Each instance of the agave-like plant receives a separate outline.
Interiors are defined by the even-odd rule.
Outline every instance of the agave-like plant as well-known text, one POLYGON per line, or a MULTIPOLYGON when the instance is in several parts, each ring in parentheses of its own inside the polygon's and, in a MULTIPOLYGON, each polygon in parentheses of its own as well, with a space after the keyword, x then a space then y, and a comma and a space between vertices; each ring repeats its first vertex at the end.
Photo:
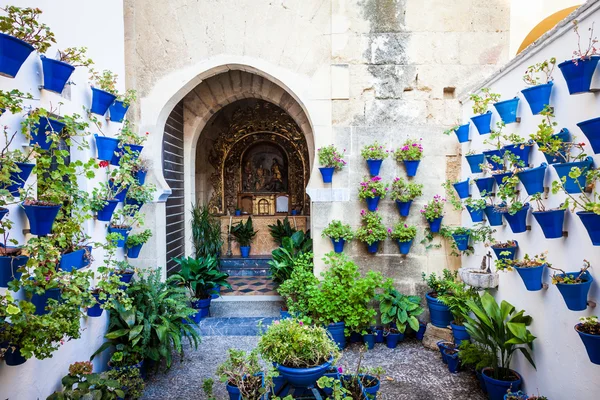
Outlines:
POLYGON ((191 257, 183 258, 176 258, 172 259, 180 266, 179 272, 171 276, 169 280, 185 286, 189 291, 192 297, 199 299, 206 299, 215 291, 218 286, 223 287, 232 288, 227 281, 229 274, 221 272, 218 265, 218 260, 214 255, 201 258, 195 258, 191 257))

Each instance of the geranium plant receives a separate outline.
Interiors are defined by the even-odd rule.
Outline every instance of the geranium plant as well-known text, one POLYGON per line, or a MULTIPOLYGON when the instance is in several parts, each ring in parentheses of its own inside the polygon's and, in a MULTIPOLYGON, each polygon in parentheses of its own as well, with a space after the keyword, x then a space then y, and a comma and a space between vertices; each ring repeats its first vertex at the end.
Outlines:
MULTIPOLYGON (((22 92, 17 89, 13 89, 9 91, 0 90, 0 115, 2 115, 2 109, 10 111, 13 114, 17 114, 22 112, 24 108, 23 100, 32 100, 33 98, 31 94, 22 92)), ((5 131, 9 128, 5 127, 5 131)))
POLYGON ((370 245, 378 241, 382 241, 386 239, 388 234, 386 229, 382 221, 382 216, 377 211, 373 212, 362 210, 361 213, 362 226, 357 230, 355 236, 357 239, 370 245))
POLYGON ((421 143, 422 139, 421 137, 418 141, 413 139, 409 139, 405 141, 403 145, 395 151, 395 157, 397 161, 417 161, 422 159, 423 155, 423 147, 421 143))
POLYGON ((145 229, 145 230, 139 233, 133 234, 128 235, 128 237, 126 241, 126 246, 127 248, 131 248, 136 246, 145 244, 152 236, 152 231, 149 229, 145 229))
POLYGON ((589 60, 593 56, 598 55, 599 50, 597 47, 598 40, 596 36, 594 36, 594 23, 589 29, 588 27, 589 35, 588 42, 586 47, 582 49, 581 42, 581 36, 579 30, 579 24, 577 20, 573 20, 573 30, 577 37, 577 49, 573 52, 572 59, 573 63, 577 65, 579 61, 589 60))
POLYGON ((561 272, 561 274, 554 273, 552 277, 552 284, 577 284, 582 283, 586 281, 585 275, 589 268, 591 268, 591 264, 588 260, 584 259, 583 262, 583 266, 580 270, 578 275, 574 277, 570 276, 564 271, 562 269, 551 267, 553 266, 548 265, 549 268, 556 270, 561 272))
POLYGON ((406 181, 402 178, 396 177, 392 183, 390 195, 391 199, 400 202, 407 202, 412 201, 416 198, 422 195, 423 187, 424 185, 406 181))
POLYGON ((375 176, 364 181, 360 183, 360 186, 358 196, 361 199, 374 198, 376 197, 385 198, 386 195, 389 189, 379 176, 375 176))
POLYGON ((443 217, 444 213, 444 206, 447 200, 439 195, 435 195, 433 199, 428 202, 420 211, 424 218, 429 221, 432 221, 438 218, 443 217))
POLYGON ((393 239, 402 242, 408 242, 412 240, 416 237, 417 231, 416 226, 410 225, 400 222, 395 225, 393 229, 388 229, 389 236, 393 239))
POLYGON ((553 161, 562 163, 580 161, 586 158, 585 147, 585 142, 566 142, 555 136, 556 134, 555 129, 558 124, 554 119, 555 118, 553 110, 550 106, 546 105, 544 109, 539 113, 543 118, 536 132, 530 135, 530 138, 537 143, 540 151, 553 157, 553 161))
POLYGON ((552 76, 554 69, 556 65, 556 57, 551 58, 543 61, 530 66, 527 68, 523 77, 523 81, 528 85, 532 86, 549 83, 553 80, 552 76))
POLYGON ((530 256, 526 253, 523 259, 518 260, 514 260, 505 257, 497 259, 495 262, 496 269, 499 271, 512 271, 514 267, 523 268, 529 268, 538 267, 544 265, 551 266, 547 260, 547 251, 538 255, 530 256))
POLYGON ((582 187, 578 179, 583 173, 579 167, 573 167, 569 173, 569 177, 573 179, 579 187, 582 193, 576 195, 569 193, 564 187, 566 179, 564 176, 562 180, 556 180, 552 182, 552 193, 556 194, 562 191, 568 196, 562 204, 561 209, 570 209, 574 212, 576 209, 580 209, 584 211, 591 212, 600 215, 600 201, 598 197, 598 193, 596 187, 596 183, 600 177, 600 169, 591 169, 586 172, 586 187, 582 187), (590 188, 589 192, 586 188, 590 188))
POLYGON ((240 391, 241 398, 246 399, 259 399, 267 392, 268 386, 263 388, 262 368, 259 362, 259 358, 257 348, 247 354, 245 350, 239 350, 230 348, 228 351, 228 358, 218 367, 216 372, 222 382, 235 387, 240 391))
POLYGON ((94 63, 92 59, 87 57, 86 53, 87 51, 87 47, 81 47, 79 48, 73 47, 62 50, 58 50, 59 56, 58 60, 69 64, 75 67, 82 66, 88 67, 94 63))
POLYGON ((118 93, 116 87, 117 79, 118 75, 109 70, 104 70, 100 72, 90 68, 90 81, 92 81, 94 87, 115 95, 118 93))
POLYGON ((322 237, 328 237, 336 241, 342 239, 346 241, 350 241, 354 238, 354 234, 349 224, 344 224, 339 220, 332 220, 328 225, 322 232, 322 237))
POLYGON ((479 115, 485 114, 488 110, 490 104, 500 101, 500 94, 495 93, 491 92, 490 88, 481 88, 481 94, 475 93, 470 94, 470 99, 473 103, 472 108, 474 113, 479 115))
POLYGON ((380 143, 376 141, 369 145, 364 146, 361 151, 361 156, 366 160, 381 160, 386 159, 389 155, 390 150, 385 149, 384 145, 380 144, 380 143))
POLYGON ((331 145, 322 147, 318 149, 318 154, 319 162, 323 167, 334 168, 337 170, 341 170, 347 163, 342 158, 345 152, 345 148, 341 153, 333 144, 331 145))
POLYGON ((47 25, 38 21, 39 18, 43 11, 38 8, 22 8, 14 6, 7 6, 0 8, 7 14, 0 16, 0 31, 24 41, 34 47, 34 49, 40 53, 45 53, 48 48, 56 41, 53 33, 47 25))
POLYGON ((137 100, 137 94, 136 90, 132 89, 127 89, 126 92, 117 96, 117 100, 123 102, 123 105, 127 107, 128 106, 130 106, 133 102, 137 100))

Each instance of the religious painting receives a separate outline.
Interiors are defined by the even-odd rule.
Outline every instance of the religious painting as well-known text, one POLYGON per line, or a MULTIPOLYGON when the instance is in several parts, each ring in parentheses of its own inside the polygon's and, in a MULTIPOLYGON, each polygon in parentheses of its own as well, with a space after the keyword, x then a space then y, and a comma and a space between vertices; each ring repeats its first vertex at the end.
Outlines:
POLYGON ((261 142, 253 146, 245 152, 242 161, 242 184, 244 192, 253 192, 257 193, 264 192, 288 192, 288 166, 287 157, 284 151, 278 146, 272 143, 266 142, 261 142))

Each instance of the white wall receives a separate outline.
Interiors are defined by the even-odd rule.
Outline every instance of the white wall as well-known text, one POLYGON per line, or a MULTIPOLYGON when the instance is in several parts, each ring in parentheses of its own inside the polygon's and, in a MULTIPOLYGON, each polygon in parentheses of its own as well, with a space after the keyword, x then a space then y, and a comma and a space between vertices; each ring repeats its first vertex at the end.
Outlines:
MULTIPOLYGON (((591 363, 580 339, 573 327, 581 316, 598 315, 599 310, 591 308, 581 312, 569 311, 556 287, 550 284, 549 289, 536 292, 528 292, 516 272, 501 272, 498 290, 492 292, 498 300, 506 300, 533 317, 532 332, 537 338, 534 344, 534 358, 538 366, 537 371, 530 366, 521 354, 516 354, 512 367, 524 376, 526 390, 530 393, 539 393, 554 399, 570 399, 587 400, 598 399, 600 395, 600 366, 591 363)), ((528 221, 532 231, 514 235, 508 226, 497 227, 496 240, 516 239, 519 243, 517 257, 522 258, 526 253, 533 255, 548 250, 548 260, 556 267, 568 271, 578 271, 584 258, 592 262, 592 274, 597 280, 593 283, 588 299, 600 302, 599 280, 600 276, 600 248, 592 245, 584 227, 577 216, 567 211, 564 228, 568 233, 568 238, 545 239, 540 227, 530 214, 528 221)), ((560 28, 543 43, 530 49, 480 86, 491 87, 492 92, 501 93, 503 101, 518 95, 521 99, 518 110, 521 123, 507 125, 505 132, 515 132, 526 138, 536 131, 537 125, 543 119, 540 115, 533 116, 520 90, 526 87, 521 78, 527 66, 555 56, 559 62, 570 58, 577 41, 569 22, 560 28)), ((588 153, 592 152, 587 139, 575 123, 600 116, 600 98, 595 94, 589 93, 570 96, 561 72, 557 69, 554 74, 554 86, 550 103, 554 107, 559 129, 565 127, 581 141, 587 143, 588 153)), ((581 32, 585 32, 594 20, 598 21, 600 17, 600 4, 596 3, 577 17, 581 24, 581 32)), ((487 137, 478 135, 476 129, 471 127, 471 142, 463 144, 462 150, 463 154, 472 149, 478 152, 484 149, 483 140, 487 137)), ((479 267, 483 255, 489 250, 480 244, 476 248, 476 255, 462 258, 463 266, 479 267)), ((551 195, 545 202, 547 208, 557 207, 565 198, 565 194, 551 195)), ((546 160, 535 145, 530 161, 535 167, 546 160)), ((463 122, 472 117, 471 102, 465 101, 463 108, 463 122)), ((553 168, 549 167, 546 173, 545 187, 558 177, 553 168)), ((468 165, 463 157, 462 178, 471 177, 468 165)), ((466 210, 462 216, 463 227, 473 225, 466 210)), ((596 70, 593 87, 600 87, 600 71, 596 70)), ((547 269, 544 278, 544 283, 550 283, 550 273, 547 269)), ((600 166, 600 155, 594 155, 596 167, 600 166)), ((494 110, 493 125, 500 118, 494 110)), ((472 195, 478 196, 477 188, 472 188, 472 195)))
MULTIPOLYGON (((21 7, 37 7, 44 10, 40 20, 49 25, 55 35, 57 43, 46 54, 53 58, 58 48, 88 46, 88 55, 95 61, 97 70, 109 69, 120 75, 119 90, 124 90, 124 48, 123 7, 122 0, 104 0, 100 8, 97 2, 74 0, 38 0, 34 1, 14 0, 9 4, 21 7)), ((60 387, 60 379, 67 374, 69 365, 76 361, 85 361, 102 343, 108 321, 105 312, 101 318, 86 318, 81 321, 82 339, 65 343, 51 358, 41 361, 32 358, 20 366, 8 366, 0 361, 0 399, 33 400, 46 397, 60 387)), ((56 108, 61 103, 59 115, 84 114, 82 106, 90 107, 91 99, 87 69, 78 67, 70 79, 75 85, 67 88, 62 97, 57 94, 37 89, 42 83, 40 56, 34 52, 29 57, 15 78, 0 77, 0 90, 16 89, 31 93, 36 100, 29 102, 33 107, 56 108)), ((28 227, 24 213, 16 204, 10 207, 10 219, 16 223, 10 234, 22 244, 26 240, 21 230, 28 227)), ((85 228, 94 241, 103 241, 106 234, 105 223, 89 219, 85 228)), ((21 117, 7 113, 0 117, 0 124, 9 126, 11 132, 19 129, 21 117)), ((72 158, 87 160, 97 154, 90 136, 91 148, 85 151, 72 150, 72 158)), ((114 135, 122 124, 105 124, 104 131, 107 135, 114 135)), ((28 141, 19 133, 11 148, 21 148, 28 141)), ((102 253, 94 249, 95 266, 102 260, 102 253)), ((31 176, 27 184, 34 182, 36 176, 31 176)), ((98 173, 98 179, 105 179, 103 173, 98 173)), ((89 181, 88 191, 93 187, 93 182, 89 181)), ((97 368, 105 360, 97 360, 97 368)))

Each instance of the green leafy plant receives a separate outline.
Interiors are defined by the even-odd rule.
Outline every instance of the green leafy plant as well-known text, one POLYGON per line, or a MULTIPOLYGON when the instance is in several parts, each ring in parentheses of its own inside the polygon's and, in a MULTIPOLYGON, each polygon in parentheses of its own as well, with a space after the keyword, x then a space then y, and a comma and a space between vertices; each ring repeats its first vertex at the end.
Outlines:
POLYGON ((289 312, 295 315, 305 314, 308 312, 310 299, 312 295, 313 290, 318 286, 319 282, 313 271, 314 267, 313 262, 313 253, 305 253, 294 260, 290 277, 277 287, 277 291, 283 299, 289 312))
POLYGON ((515 175, 514 175, 503 178, 503 184, 499 186, 496 194, 502 202, 495 207, 498 212, 507 212, 511 215, 515 215, 517 212, 521 211, 526 204, 526 200, 522 200, 520 197, 520 193, 517 189, 520 182, 519 178, 515 175))
POLYGON ((47 25, 38 21, 39 18, 43 11, 38 8, 22 8, 14 6, 6 6, 0 9, 4 11, 6 15, 0 16, 0 31, 24 41, 34 47, 34 49, 40 53, 45 53, 48 48, 56 41, 53 33, 47 25))
POLYGON ((417 231, 416 226, 410 225, 410 226, 402 222, 400 222, 395 225, 393 229, 388 229, 389 236, 393 239, 402 242, 408 242, 412 240, 416 237, 417 231))
POLYGON ((214 256, 208 256, 203 258, 197 259, 191 257, 183 258, 176 258, 172 259, 179 265, 179 272, 174 274, 170 277, 170 281, 175 282, 186 287, 192 297, 198 299, 204 299, 209 298, 214 291, 216 287, 222 287, 231 288, 230 284, 227 282, 228 274, 220 271, 218 259, 214 256))
POLYGON ((468 235, 470 242, 466 250, 460 252, 466 255, 470 255, 474 253, 474 245, 477 243, 489 243, 495 240, 493 236, 496 230, 489 226, 484 221, 473 225, 471 228, 467 228, 459 226, 456 227, 444 226, 440 229, 440 235, 449 240, 452 250, 451 255, 460 256, 456 242, 454 239, 454 235, 468 235))
POLYGON ((376 141, 371 144, 364 146, 361 151, 361 156, 366 160, 381 160, 385 159, 389 156, 390 150, 385 149, 385 147, 376 141))
POLYGON ((143 379, 139 368, 124 368, 120 369, 115 369, 107 371, 106 375, 110 379, 118 382, 120 388, 122 388, 125 392, 125 399, 137 400, 143 397, 145 387, 145 383, 143 379))
POLYGON ((554 69, 556 65, 556 57, 551 58, 543 61, 530 66, 526 70, 525 74, 523 77, 523 81, 527 84, 533 86, 548 83, 553 80, 552 76, 554 69))
POLYGON ((388 286, 382 294, 377 295, 376 299, 380 301, 381 323, 386 324, 395 323, 397 328, 400 333, 404 333, 408 325, 415 331, 419 331, 419 322, 417 317, 423 313, 424 309, 420 306, 421 298, 418 296, 406 296, 397 291, 393 286, 388 286))
POLYGON ((444 269, 441 276, 439 276, 434 272, 427 276, 423 271, 422 276, 423 281, 425 281, 428 286, 432 291, 430 295, 434 297, 443 296, 451 290, 453 284, 458 281, 458 271, 451 271, 447 269, 444 269))
POLYGON ((192 206, 192 219, 191 223, 192 233, 192 238, 195 255, 197 259, 213 255, 219 255, 223 242, 221 231, 221 226, 219 220, 211 214, 207 206, 197 204, 192 206))
POLYGON ((249 217, 245 224, 244 221, 240 221, 236 226, 231 227, 231 233, 235 240, 241 247, 250 246, 251 243, 257 232, 253 229, 252 217, 249 217))
POLYGON ((72 364, 69 368, 69 374, 62 378, 62 383, 64 390, 60 392, 55 392, 46 399, 48 400, 69 400, 90 399, 113 400, 111 399, 125 398, 125 392, 120 384, 117 380, 113 379, 106 373, 92 373, 93 364, 89 362, 80 362, 72 364))
POLYGON ((280 247, 282 245, 282 241, 284 237, 290 237, 298 230, 292 227, 289 221, 288 217, 285 217, 283 221, 277 219, 276 224, 268 225, 271 236, 280 247))
POLYGON ((281 283, 290 278, 296 258, 297 259, 304 254, 312 252, 312 240, 309 232, 297 231, 290 237, 283 237, 282 246, 272 251, 272 260, 268 262, 271 270, 271 274, 275 282, 281 283))
POLYGON ((110 93, 116 95, 117 91, 116 86, 118 75, 109 70, 104 70, 100 72, 90 68, 90 79, 92 82, 94 87, 110 93))
MULTIPOLYGON (((136 90, 132 89, 127 89, 126 92, 117 96, 117 100, 122 101, 124 106, 127 107, 137 100, 137 94, 136 90)), ((130 143, 132 142, 128 142, 126 143, 130 143)))
POLYGON ((586 317, 579 317, 580 324, 576 328, 578 331, 593 335, 600 335, 600 323, 597 316, 590 316, 586 317))
POLYGON ((435 195, 433 199, 428 202, 420 211, 423 216, 424 216, 427 221, 432 221, 438 218, 443 217, 444 213, 443 212, 445 202, 446 204, 446 199, 441 197, 440 195, 435 195))
POLYGON ((81 66, 88 67, 94 63, 92 59, 86 56, 87 51, 87 47, 82 47, 78 48, 74 47, 70 47, 63 50, 58 50, 59 55, 58 60, 69 64, 75 67, 81 66))
POLYGON ((481 115, 487 112, 490 104, 500 101, 500 94, 491 92, 490 88, 481 88, 481 94, 475 93, 471 93, 469 97, 473 103, 472 107, 473 113, 481 115))
POLYGON ((494 363, 494 355, 489 348, 476 342, 472 343, 464 339, 459 346, 459 351, 458 355, 462 365, 467 366, 472 366, 476 371, 480 371, 484 368, 492 366, 494 363))
POLYGON ((578 275, 574 277, 567 275, 562 269, 551 267, 553 266, 548 265, 549 268, 562 272, 562 276, 554 273, 552 277, 552 284, 577 284, 585 282, 589 279, 586 278, 586 273, 591 266, 590 261, 583 259, 583 266, 580 270, 578 275))
POLYGON ((359 187, 358 197, 361 199, 374 198, 376 197, 385 198, 388 188, 379 176, 375 176, 368 179, 360 183, 360 189, 359 187))
POLYGON ((370 245, 377 241, 384 241, 387 237, 388 233, 382 221, 382 215, 375 211, 369 211, 361 210, 361 216, 362 226, 356 230, 355 237, 359 240, 370 245))
MULTIPOLYGON (((0 90, 0 109, 8 110, 13 114, 18 114, 24 111, 24 107, 23 100, 32 100, 33 98, 30 93, 24 93, 17 89, 13 89, 9 91, 0 90)), ((0 110, 0 115, 2 115, 2 110, 0 110)), ((8 129, 5 127, 5 131, 8 129)))
POLYGON ((566 177, 558 181, 556 180, 552 182, 552 193, 556 194, 562 191, 568 196, 562 204, 560 209, 570 209, 574 212, 578 209, 600 215, 600 202, 596 184, 600 176, 600 169, 591 169, 586 172, 586 184, 584 188, 579 182, 579 179, 583 173, 579 167, 573 167, 568 175, 570 178, 574 179, 581 192, 580 194, 570 194, 565 188, 566 177))
POLYGON ((344 149, 341 154, 333 144, 331 145, 322 147, 317 150, 319 160, 319 164, 324 167, 335 168, 335 170, 340 170, 346 165, 346 161, 342 158, 346 150, 344 149))
POLYGON ((406 202, 411 201, 422 195, 423 185, 411 182, 408 182, 401 178, 396 177, 392 183, 390 195, 391 199, 400 202, 406 202))
POLYGON ((228 351, 228 358, 218 367, 216 372, 222 382, 238 388, 242 399, 255 400, 259 400, 264 393, 268 390, 262 386, 262 379, 261 375, 262 369, 259 362, 258 352, 256 348, 247 354, 246 351, 230 348, 228 351))
POLYGON ((436 297, 449 308, 454 318, 453 324, 458 325, 463 325, 466 320, 466 318, 469 314, 470 310, 467 304, 468 300, 478 300, 479 297, 476 290, 462 282, 448 282, 448 290, 443 294, 436 297))
POLYGON ((214 396, 213 388, 214 384, 214 380, 212 378, 208 378, 203 380, 202 387, 203 391, 207 400, 217 400, 214 396))
POLYGON ((322 232, 322 237, 328 237, 336 241, 342 239, 346 241, 350 241, 354 238, 354 234, 349 224, 344 224, 339 220, 332 220, 328 225, 322 232))
POLYGON ((145 230, 139 233, 133 234, 128 235, 128 237, 126 241, 126 247, 129 248, 144 244, 152 237, 152 231, 149 229, 145 229, 145 230))
MULTIPOLYGON (((132 124, 129 120, 125 120, 117 136, 120 142, 120 146, 127 151, 128 148, 130 153, 132 151, 127 144, 141 145, 145 142, 150 132, 147 132, 143 135, 138 135, 134 129, 133 122, 132 124)), ((128 91, 130 97, 122 97, 124 101, 134 102, 136 98, 135 95, 135 91, 132 92, 128 91)))
POLYGON ((394 154, 397 161, 417 161, 422 159, 423 155, 423 147, 421 143, 422 139, 421 137, 419 140, 410 139, 406 140, 402 146, 396 150, 394 154))

